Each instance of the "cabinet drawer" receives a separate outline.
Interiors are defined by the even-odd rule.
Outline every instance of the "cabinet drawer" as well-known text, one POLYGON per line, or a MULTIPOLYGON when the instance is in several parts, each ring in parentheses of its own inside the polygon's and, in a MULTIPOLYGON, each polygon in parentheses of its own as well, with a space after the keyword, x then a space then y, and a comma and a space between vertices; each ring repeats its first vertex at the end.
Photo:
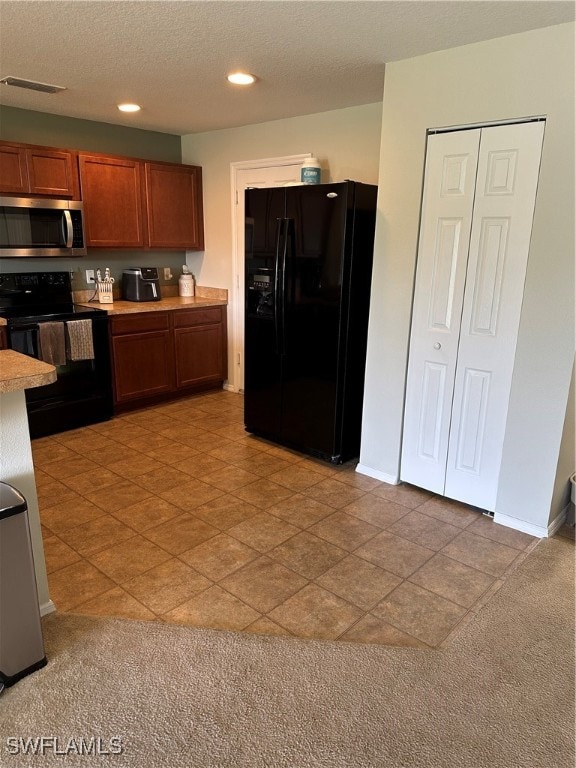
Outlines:
POLYGON ((112 317, 112 321, 111 325, 112 331, 112 335, 116 335, 169 329, 169 318, 167 313, 161 312, 152 312, 148 313, 118 316, 112 317))
POLYGON ((213 308, 195 309, 184 311, 179 311, 174 313, 174 328, 180 328, 189 327, 222 322, 222 311, 220 306, 213 308))

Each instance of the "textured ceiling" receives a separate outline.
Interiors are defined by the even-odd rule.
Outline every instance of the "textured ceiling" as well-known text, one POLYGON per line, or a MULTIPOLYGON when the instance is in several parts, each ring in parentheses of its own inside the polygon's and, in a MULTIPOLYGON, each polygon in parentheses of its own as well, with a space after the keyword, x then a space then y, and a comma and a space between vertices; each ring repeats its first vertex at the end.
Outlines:
POLYGON ((574 20, 574 2, 506 0, 388 0, 310 1, 228 0, 195 2, 191 0, 65 0, 0 0, 0 78, 8 75, 66 86, 68 90, 52 96, 0 85, 0 104, 177 134, 186 134, 254 123, 381 101, 385 63, 439 50, 574 20), (252 89, 237 89, 226 82, 225 75, 236 68, 252 72, 261 79, 252 89), (121 101, 135 101, 144 107, 138 115, 123 116, 114 106, 121 101))

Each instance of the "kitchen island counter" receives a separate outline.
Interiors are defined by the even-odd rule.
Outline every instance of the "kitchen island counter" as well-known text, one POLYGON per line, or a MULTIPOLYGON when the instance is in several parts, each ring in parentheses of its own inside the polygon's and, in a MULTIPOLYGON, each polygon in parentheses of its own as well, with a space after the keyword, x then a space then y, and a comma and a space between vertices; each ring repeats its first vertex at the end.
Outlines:
POLYGON ((56 381, 56 370, 54 366, 10 349, 0 351, 0 393, 12 392, 46 385, 56 381))

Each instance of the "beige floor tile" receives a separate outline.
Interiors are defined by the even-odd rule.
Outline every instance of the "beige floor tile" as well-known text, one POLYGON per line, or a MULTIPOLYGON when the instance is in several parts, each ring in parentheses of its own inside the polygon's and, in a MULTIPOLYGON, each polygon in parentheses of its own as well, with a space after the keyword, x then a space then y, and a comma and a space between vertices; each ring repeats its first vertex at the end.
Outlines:
POLYGON ((224 491, 229 492, 242 487, 258 480, 257 476, 238 467, 230 466, 203 476, 202 481, 224 491))
POLYGON ((98 464, 87 458, 74 453, 74 457, 49 462, 42 466, 42 469, 48 474, 58 480, 64 480, 73 476, 83 474, 96 474, 101 468, 98 464))
POLYGON ((342 508, 342 511, 345 512, 374 525, 381 529, 387 528, 409 512, 407 508, 393 502, 377 497, 370 492, 342 508))
POLYGON ((128 540, 88 557, 89 562, 116 582, 120 584, 170 559, 169 553, 142 536, 137 535, 128 540))
POLYGON ((222 533, 180 554, 178 557, 197 571, 213 581, 219 581, 242 567, 248 563, 260 557, 260 553, 226 534, 222 533))
POLYGON ((219 530, 199 519, 186 513, 162 524, 146 530, 143 534, 147 539, 173 555, 178 555, 219 534, 219 530))
POLYGON ((47 535, 43 540, 45 560, 47 573, 50 574, 71 564, 81 560, 81 556, 58 537, 54 535, 47 535))
POLYGON ((159 493, 159 496, 178 507, 183 511, 190 512, 214 499, 224 495, 224 491, 204 483, 198 479, 189 477, 188 482, 163 492, 159 493))
POLYGON ((303 457, 303 454, 297 451, 284 447, 280 445, 262 440, 260 444, 268 446, 266 451, 269 455, 269 456, 285 460, 292 463, 301 461, 303 457))
POLYGON ((185 484, 190 480, 189 475, 180 471, 173 466, 163 465, 159 467, 154 459, 156 467, 154 470, 138 476, 134 478, 134 482, 139 485, 156 494, 159 494, 185 484))
POLYGON ((262 634, 276 636, 293 636, 290 632, 273 621, 268 616, 264 616, 246 627, 245 627, 243 631, 255 634, 262 634))
POLYGON ((260 513, 229 529, 228 534, 262 553, 267 552, 301 531, 300 529, 264 512, 260 513))
POLYGON ((91 555, 115 545, 134 536, 136 532, 110 515, 106 514, 96 519, 82 524, 61 532, 60 537, 63 541, 84 557, 91 555))
POLYGON ((306 528, 334 513, 334 508, 310 498, 301 494, 294 494, 294 495, 268 508, 267 512, 288 522, 301 528, 306 528))
POLYGON ((440 554, 436 554, 417 571, 409 577, 409 581, 418 585, 464 607, 471 607, 492 586, 494 579, 487 574, 457 561, 440 554))
POLYGON ((50 484, 57 482, 53 477, 44 472, 40 469, 37 466, 34 471, 36 486, 38 490, 44 486, 50 484))
MULTIPOLYGON (((234 441, 242 440, 247 434, 242 423, 234 422, 236 423, 229 423, 227 426, 214 430, 216 434, 220 435, 226 439, 234 441)), ((226 414, 227 421, 230 421, 230 415, 226 414)))
POLYGON ((369 610, 401 583, 402 579, 395 575, 354 555, 350 555, 316 579, 316 583, 362 609, 369 610))
POLYGON ((305 491, 304 494, 309 496, 336 509, 339 509, 351 503, 364 495, 365 491, 354 488, 339 481, 336 476, 324 479, 323 481, 314 485, 305 491))
POLYGON ((433 494, 420 488, 408 484, 390 485, 383 482, 378 488, 373 491, 376 496, 412 509, 418 507, 432 498, 433 494))
POLYGON ((433 497, 418 507, 418 512, 428 515, 443 522, 462 528, 466 527, 480 517, 480 512, 459 502, 450 499, 439 497, 433 497))
POLYGON ((174 420, 167 416, 156 413, 150 409, 143 409, 126 415, 123 417, 126 421, 152 431, 161 433, 166 430, 170 430, 174 425, 174 420))
POLYGON ((107 467, 119 464, 120 462, 137 460, 142 457, 140 453, 128 448, 120 443, 110 439, 108 445, 95 451, 91 451, 84 455, 88 458, 98 464, 107 467))
MULTIPOLYGON (((43 469, 50 464, 67 460, 75 460, 81 457, 76 452, 62 444, 55 441, 43 444, 38 444, 37 441, 32 441, 32 452, 34 465, 43 469)), ((53 476, 53 473, 47 473, 53 476)))
POLYGON ((299 463, 289 464, 287 468, 283 469, 272 474, 268 477, 271 481, 277 483, 297 492, 305 490, 325 479, 325 476, 299 464, 299 463))
POLYGON ((226 494, 193 509, 191 514, 224 531, 262 512, 258 508, 230 494, 226 494))
POLYGON ((150 430, 130 422, 123 417, 115 417, 110 421, 101 423, 96 425, 92 425, 91 429, 96 431, 106 437, 122 443, 126 440, 129 441, 138 437, 151 434, 150 430))
POLYGON ((127 507, 135 503, 153 497, 151 492, 123 478, 119 478, 119 481, 110 486, 106 487, 105 491, 100 490, 88 492, 84 494, 85 498, 92 502, 103 510, 110 513, 114 513, 127 507))
POLYGON ((205 453, 198 452, 195 456, 174 463, 172 466, 189 475, 201 480, 204 476, 221 469, 225 469, 231 465, 205 453))
POLYGON ((89 429, 85 428, 72 435, 69 433, 62 433, 59 437, 59 442, 79 454, 83 455, 88 452, 93 452, 108 445, 108 438, 89 429))
POLYGON ((84 523, 97 519, 105 514, 103 510, 82 497, 75 495, 75 498, 69 498, 56 504, 53 506, 40 508, 40 520, 53 532, 59 534, 64 531, 84 523))
POLYGON ((293 491, 265 479, 260 479, 256 482, 250 484, 239 489, 234 492, 235 495, 251 504, 260 508, 265 509, 291 496, 293 491))
POLYGON ((220 586, 260 612, 266 613, 298 591, 308 583, 306 579, 266 556, 262 556, 246 565, 234 573, 219 582, 220 586))
POLYGON ((174 441, 164 435, 152 433, 132 438, 133 439, 122 441, 127 447, 142 453, 146 453, 151 450, 164 448, 168 448, 174 444, 174 441))
POLYGON ((493 518, 481 514, 476 521, 472 522, 465 531, 480 535, 492 540, 520 550, 524 550, 535 542, 536 538, 520 531, 495 523, 493 518))
MULTIPOLYGON (((173 441, 169 441, 169 445, 159 448, 147 449, 143 451, 144 454, 153 459, 169 465, 185 462, 192 462, 196 456, 200 455, 198 451, 190 446, 179 443, 173 441)), ((180 471, 184 471, 180 467, 180 471)))
POLYGON ((286 469, 295 463, 285 459, 272 456, 268 453, 258 449, 254 453, 250 458, 234 461, 235 465, 260 477, 268 478, 273 473, 286 469))
POLYGON ((109 469, 127 479, 133 481, 149 472, 153 472, 158 469, 158 461, 139 453, 136 457, 119 460, 105 464, 109 469))
MULTIPOLYGON (((62 501, 77 498, 77 494, 67 485, 62 482, 55 480, 51 476, 47 475, 51 482, 43 482, 39 487, 37 484, 37 495, 40 508, 52 506, 62 501)), ((38 470, 35 470, 35 477, 37 476, 38 470)))
POLYGON ((308 579, 313 579, 319 576, 345 557, 348 552, 306 531, 302 531, 277 547, 268 552, 268 557, 282 564, 308 579))
POLYGON ((407 578, 433 556, 434 551, 385 531, 383 531, 355 551, 356 555, 371 562, 400 577, 407 578))
POLYGON ((459 534, 462 529, 415 511, 411 511, 386 529, 390 532, 430 549, 439 550, 447 544, 459 534))
POLYGON ((174 558, 165 562, 134 578, 129 580, 123 584, 124 589, 155 614, 163 614, 175 608, 201 592, 212 586, 212 582, 179 560, 174 558))
POLYGON ((387 645, 401 647, 425 649, 430 650, 430 646, 380 619, 369 614, 363 617, 338 639, 345 642, 387 645))
POLYGON ((348 629, 363 615, 363 611, 331 593, 314 584, 310 584, 270 612, 270 618, 284 627, 298 637, 332 640, 336 639, 348 629))
POLYGON ((154 613, 120 587, 116 586, 110 590, 99 595, 75 607, 73 612, 81 615, 108 616, 138 620, 155 620, 156 617, 154 613))
POLYGON ((442 549, 442 554, 485 572, 493 576, 501 576, 512 563, 520 554, 518 550, 499 543, 478 535, 464 531, 450 543, 442 549))
POLYGON ((163 499, 151 494, 149 497, 128 506, 124 506, 110 513, 127 526, 139 533, 155 527, 159 525, 182 515, 182 510, 163 499))
POLYGON ((207 412, 204 418, 196 420, 195 424, 208 431, 213 433, 222 428, 229 426, 229 423, 227 419, 215 414, 210 415, 207 412))
POLYGON ((297 466, 309 469, 311 471, 321 474, 325 477, 335 477, 338 473, 337 465, 331 463, 321 459, 302 455, 300 455, 300 459, 297 466))
POLYGON ((84 496, 87 494, 120 482, 123 479, 115 473, 104 467, 99 467, 97 471, 89 473, 81 474, 66 478, 63 481, 67 487, 84 496))
POLYGON ((375 479, 357 472, 356 472, 355 467, 338 472, 337 479, 341 482, 363 491, 373 491, 382 485, 381 481, 375 479))
POLYGON ((434 647, 438 645, 461 620, 467 613, 466 609, 418 586, 408 582, 404 582, 371 611, 372 614, 409 634, 434 647))
POLYGON ((354 550, 380 532, 379 528, 344 512, 339 511, 311 526, 308 531, 348 551, 354 550))
POLYGON ((114 587, 114 582, 98 569, 84 559, 56 571, 50 574, 49 582, 50 596, 58 611, 66 611, 114 587))
POLYGON ((164 620, 185 625, 218 629, 241 631, 260 618, 260 614, 237 598, 216 585, 163 615, 164 620))

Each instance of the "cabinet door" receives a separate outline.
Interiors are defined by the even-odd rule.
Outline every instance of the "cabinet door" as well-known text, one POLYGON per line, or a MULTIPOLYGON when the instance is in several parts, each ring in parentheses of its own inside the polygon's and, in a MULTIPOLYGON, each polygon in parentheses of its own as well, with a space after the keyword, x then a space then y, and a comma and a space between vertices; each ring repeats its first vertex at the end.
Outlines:
POLYGON ((143 247, 145 243, 141 177, 142 164, 138 161, 127 158, 115 158, 80 153, 79 162, 82 197, 84 204, 86 241, 88 246, 103 247, 143 247))
POLYGON ((0 144, 0 192, 6 193, 23 194, 28 192, 28 178, 26 160, 26 152, 24 148, 17 146, 13 146, 6 144, 0 144))
POLYGON ((174 390, 173 371, 173 349, 170 330, 130 334, 112 338, 112 345, 115 392, 115 403, 122 403, 170 392, 174 390))
POLYGON ((79 199, 79 185, 76 156, 74 153, 64 150, 60 151, 38 148, 26 150, 29 180, 29 191, 34 194, 51 195, 79 199))
POLYGON ((172 321, 174 329, 176 372, 176 387, 181 388, 206 384, 220 385, 227 376, 227 354, 226 311, 225 307, 201 307, 174 312, 172 321))
POLYGON ((204 249, 201 167, 155 163, 145 163, 146 203, 147 213, 148 243, 149 247, 188 249, 204 249))

